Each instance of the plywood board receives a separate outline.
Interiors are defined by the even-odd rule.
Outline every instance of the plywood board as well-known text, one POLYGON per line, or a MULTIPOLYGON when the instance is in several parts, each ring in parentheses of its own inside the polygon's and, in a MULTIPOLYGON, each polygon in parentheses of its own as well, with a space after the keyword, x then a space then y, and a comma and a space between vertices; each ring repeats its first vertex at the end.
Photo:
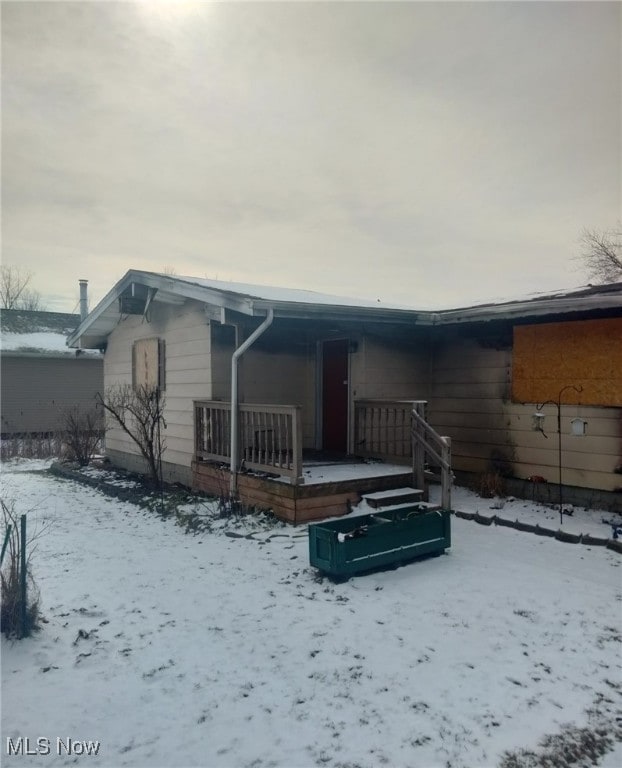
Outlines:
POLYGON ((573 389, 566 389, 561 395, 561 403, 606 406, 622 406, 622 318, 603 319, 516 326, 514 332, 512 395, 514 402, 541 403, 548 400, 557 401, 563 388, 572 385, 583 389, 579 394, 573 389))

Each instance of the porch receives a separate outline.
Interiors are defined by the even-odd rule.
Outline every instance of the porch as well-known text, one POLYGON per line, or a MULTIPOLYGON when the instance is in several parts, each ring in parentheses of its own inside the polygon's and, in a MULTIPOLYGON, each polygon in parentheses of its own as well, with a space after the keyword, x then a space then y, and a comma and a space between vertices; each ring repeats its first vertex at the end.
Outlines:
POLYGON ((311 451, 303 452, 302 409, 297 405, 240 404, 238 415, 238 456, 236 462, 231 463, 231 408, 229 403, 220 401, 194 401, 195 450, 192 465, 193 488, 224 497, 235 495, 243 504, 272 509, 277 516, 293 524, 347 514, 364 494, 407 487, 420 488, 427 499, 426 459, 441 467, 444 508, 450 509, 450 441, 435 434, 425 420, 425 402, 412 400, 356 400, 354 404, 352 441, 355 451, 347 455, 328 458, 311 451))

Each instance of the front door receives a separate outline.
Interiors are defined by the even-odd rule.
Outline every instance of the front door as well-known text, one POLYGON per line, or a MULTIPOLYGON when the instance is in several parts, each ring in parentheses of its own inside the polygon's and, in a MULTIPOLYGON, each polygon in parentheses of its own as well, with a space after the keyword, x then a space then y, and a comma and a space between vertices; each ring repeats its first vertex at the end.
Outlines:
POLYGON ((322 350, 322 444, 323 450, 347 454, 348 434, 348 354, 349 344, 348 340, 323 341, 322 350))

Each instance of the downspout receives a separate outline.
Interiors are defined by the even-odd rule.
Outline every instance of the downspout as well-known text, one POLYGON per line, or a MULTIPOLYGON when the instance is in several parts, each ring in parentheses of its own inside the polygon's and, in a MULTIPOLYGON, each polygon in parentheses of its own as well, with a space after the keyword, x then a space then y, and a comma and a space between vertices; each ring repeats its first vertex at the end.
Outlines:
POLYGON ((238 360, 256 340, 269 328, 273 321, 274 317, 274 310, 270 308, 265 319, 261 324, 233 353, 231 363, 231 420, 230 443, 231 447, 230 468, 230 493, 232 497, 237 493, 238 449, 238 360))

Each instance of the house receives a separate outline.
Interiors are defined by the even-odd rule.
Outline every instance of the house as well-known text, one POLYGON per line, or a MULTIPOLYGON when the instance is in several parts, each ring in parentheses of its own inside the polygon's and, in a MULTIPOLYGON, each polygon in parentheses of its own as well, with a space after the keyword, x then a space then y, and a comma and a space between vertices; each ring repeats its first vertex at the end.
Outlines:
MULTIPOLYGON (((435 312, 341 298, 303 290, 282 289, 130 270, 69 337, 69 344, 80 349, 104 349, 104 384, 157 384, 166 394, 166 445, 163 468, 166 479, 211 491, 231 489, 250 502, 271 506, 295 521, 343 512, 362 492, 406 484, 412 471, 411 412, 417 401, 427 401, 427 419, 436 432, 451 437, 454 470, 461 480, 496 468, 520 484, 536 475, 557 483, 557 443, 531 428, 536 405, 561 397, 560 412, 563 419, 564 484, 581 494, 600 495, 615 504, 621 484, 622 354, 622 285, 597 286, 509 302, 435 312), (332 472, 321 497, 309 457, 322 465, 344 455, 379 460, 358 470, 360 477, 341 480, 332 472), (571 419, 579 417, 588 423, 587 436, 569 436, 571 419)), ((138 470, 143 466, 130 442, 118 429, 107 433, 107 453, 119 465, 138 470)))
POLYGON ((0 311, 1 334, 0 341, 1 385, 1 433, 3 438, 18 435, 49 435, 63 429, 63 414, 67 408, 77 406, 88 408, 94 407, 96 394, 103 390, 103 356, 98 352, 71 349, 67 345, 67 338, 80 324, 80 314, 75 314, 13 309, 0 311))

